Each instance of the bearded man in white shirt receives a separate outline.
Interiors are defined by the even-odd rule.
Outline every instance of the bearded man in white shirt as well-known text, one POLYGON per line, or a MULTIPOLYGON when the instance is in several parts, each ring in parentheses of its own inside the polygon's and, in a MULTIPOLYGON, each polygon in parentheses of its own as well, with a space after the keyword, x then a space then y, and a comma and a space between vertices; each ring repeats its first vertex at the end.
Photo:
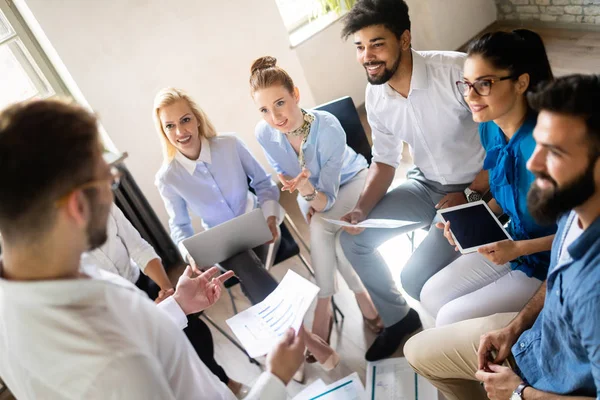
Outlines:
MULTIPOLYGON (((373 159, 363 191, 354 209, 341 219, 354 224, 369 218, 397 219, 418 222, 410 226, 396 229, 372 229, 346 228, 340 239, 342 249, 369 292, 385 326, 366 354, 366 360, 375 361, 391 355, 405 338, 421 326, 418 314, 410 308, 396 287, 387 265, 377 250, 378 246, 393 237, 411 230, 433 226, 437 209, 462 204, 481 196, 488 188, 487 175, 482 169, 484 153, 478 135, 477 124, 473 122, 470 110, 454 82, 461 80, 465 53, 437 51, 421 52, 412 49, 408 7, 403 0, 359 0, 344 19, 343 38, 353 36, 359 63, 364 66, 368 81, 365 104, 373 141, 373 159), (415 167, 408 172, 407 181, 387 194, 401 160, 404 141, 408 143, 415 167)), ((457 254, 437 229, 431 229, 427 237, 414 253, 402 272, 402 286, 410 296, 419 299, 421 288, 428 279, 456 258, 457 254)))
MULTIPOLYGON (((187 324, 186 314, 198 312, 212 305, 219 298, 222 281, 232 274, 211 280, 216 267, 195 278, 189 265, 179 281, 174 294, 161 302, 158 307, 132 284, 116 275, 92 268, 80 269, 80 255, 103 244, 106 239, 107 219, 113 199, 111 188, 117 181, 117 175, 104 160, 95 117, 81 107, 57 100, 42 100, 13 105, 0 113, 0 230, 3 240, 3 258, 0 262, 0 375, 18 399, 195 399, 202 398, 235 400, 234 394, 200 361, 181 329, 187 324)), ((285 387, 303 360, 304 342, 290 331, 267 358, 267 371, 260 377, 247 399, 285 398, 285 387)))

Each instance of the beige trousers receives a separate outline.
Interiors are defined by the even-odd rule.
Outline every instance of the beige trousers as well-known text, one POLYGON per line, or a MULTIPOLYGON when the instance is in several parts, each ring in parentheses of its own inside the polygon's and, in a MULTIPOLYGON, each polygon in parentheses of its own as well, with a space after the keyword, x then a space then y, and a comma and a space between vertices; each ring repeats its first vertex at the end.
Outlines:
POLYGON ((505 327, 518 313, 502 313, 480 318, 463 321, 453 324, 427 330, 412 337, 406 344, 404 348, 404 354, 408 362, 418 374, 426 378, 443 393, 447 400, 483 400, 488 398, 485 391, 475 377, 478 366, 477 352, 481 334, 505 327))

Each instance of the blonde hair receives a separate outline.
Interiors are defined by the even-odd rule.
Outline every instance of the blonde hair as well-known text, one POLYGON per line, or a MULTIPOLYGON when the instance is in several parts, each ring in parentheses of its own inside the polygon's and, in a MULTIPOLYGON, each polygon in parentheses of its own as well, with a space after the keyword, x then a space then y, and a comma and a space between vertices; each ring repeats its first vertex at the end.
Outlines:
POLYGON ((176 102, 182 100, 187 103, 198 122, 199 137, 210 138, 215 137, 217 133, 214 127, 204 112, 185 91, 175 88, 169 87, 161 90, 155 95, 153 110, 153 117, 156 129, 162 144, 163 152, 163 159, 164 163, 170 163, 176 155, 177 149, 172 145, 163 129, 159 114, 160 108, 171 105, 176 102))
POLYGON ((292 79, 288 73, 277 65, 277 59, 270 56, 265 56, 257 59, 252 63, 251 69, 251 73, 249 81, 252 95, 261 89, 268 88, 274 85, 283 85, 290 93, 294 93, 294 84, 292 79))

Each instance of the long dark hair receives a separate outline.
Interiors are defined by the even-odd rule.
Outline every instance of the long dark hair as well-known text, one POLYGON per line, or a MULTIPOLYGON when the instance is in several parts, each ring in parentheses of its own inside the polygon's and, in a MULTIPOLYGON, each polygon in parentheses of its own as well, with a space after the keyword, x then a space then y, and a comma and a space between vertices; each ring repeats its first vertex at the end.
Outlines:
POLYGON ((526 93, 536 90, 540 83, 553 80, 553 75, 543 41, 537 33, 526 29, 520 29, 510 32, 499 31, 491 33, 487 33, 470 43, 467 52, 469 56, 479 55, 492 64, 495 68, 509 70, 515 81, 521 75, 525 73, 529 74, 530 80, 526 93))

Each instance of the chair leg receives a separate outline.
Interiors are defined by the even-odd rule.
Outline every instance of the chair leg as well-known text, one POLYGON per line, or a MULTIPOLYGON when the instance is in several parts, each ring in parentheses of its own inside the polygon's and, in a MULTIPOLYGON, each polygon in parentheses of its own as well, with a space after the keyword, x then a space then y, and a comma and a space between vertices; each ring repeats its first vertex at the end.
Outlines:
POLYGON ((231 290, 231 288, 227 288, 227 289, 231 302, 234 315, 237 315, 238 313, 237 307, 236 305, 234 296, 231 290))
POLYGON ((413 231, 407 234, 409 240, 411 244, 411 253, 414 253, 415 247, 415 231, 413 231))
POLYGON ((336 325, 343 323, 345 317, 343 313, 337 305, 335 301, 333 295, 331 299, 334 321, 336 325), (338 320, 338 313, 340 317, 340 320, 338 320))
POLYGON ((292 231, 301 243, 307 252, 308 251, 310 254, 310 248, 303 238, 294 222, 292 220, 290 216, 286 213, 284 217, 284 222, 288 228, 288 229, 292 231))
POLYGON ((299 252, 298 256, 301 260, 307 270, 312 277, 315 277, 315 273, 313 268, 312 267, 308 262, 304 256, 300 253, 299 252))
POLYGON ((202 317, 207 320, 210 324, 224 336, 235 346, 248 357, 249 362, 254 364, 260 367, 260 363, 257 362, 256 359, 252 358, 247 352, 238 342, 219 326, 215 323, 213 319, 209 317, 206 313, 202 313, 202 317))

